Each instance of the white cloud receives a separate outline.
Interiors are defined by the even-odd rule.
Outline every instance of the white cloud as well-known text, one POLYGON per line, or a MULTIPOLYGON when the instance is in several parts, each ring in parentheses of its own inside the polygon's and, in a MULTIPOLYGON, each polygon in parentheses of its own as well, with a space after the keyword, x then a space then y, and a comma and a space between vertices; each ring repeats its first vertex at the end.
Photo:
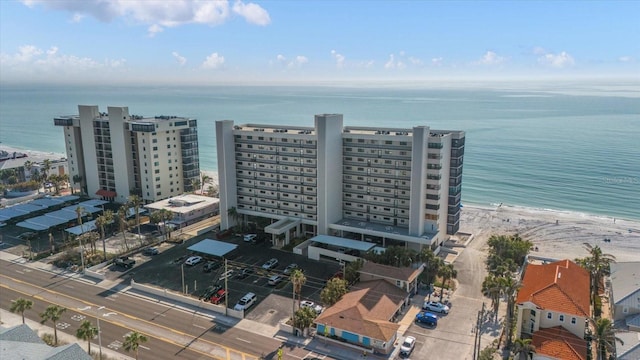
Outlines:
POLYGON ((431 64, 435 66, 441 66, 443 63, 443 57, 436 57, 431 59, 431 64))
POLYGON ((74 23, 78 23, 83 20, 85 16, 81 14, 77 13, 74 13, 71 21, 74 23))
POLYGON ((288 60, 284 55, 280 54, 276 56, 276 61, 283 66, 287 67, 288 68, 299 68, 303 65, 309 62, 309 60, 306 56, 299 55, 295 57, 291 60, 288 60))
POLYGON ((267 11, 258 5, 253 3, 244 4, 242 1, 236 1, 233 6, 233 12, 243 17, 247 22, 258 25, 268 25, 271 21, 270 17, 267 11))
POLYGON ((0 65, 7 73, 11 73, 15 77, 26 76, 38 74, 55 77, 64 78, 75 75, 84 75, 107 74, 107 70, 120 69, 124 68, 126 61, 125 59, 107 59, 100 61, 91 58, 61 53, 59 47, 53 46, 46 51, 31 45, 25 45, 20 47, 18 52, 14 54, 0 53, 0 65))
POLYGON ((414 65, 419 66, 423 65, 423 61, 421 59, 411 56, 407 59, 414 65))
MULTIPOLYGON (((406 64, 399 59, 397 61, 394 54, 390 54, 389 56, 389 60, 385 63, 384 68, 387 69, 397 69, 401 70, 406 68, 406 64)), ((400 56, 401 56, 405 53, 401 52, 400 52, 400 56)))
POLYGON ((164 31, 164 28, 159 25, 155 24, 152 25, 148 27, 148 35, 149 37, 153 37, 157 34, 164 31))
POLYGON ((538 58, 538 62, 543 65, 550 66, 556 68, 562 68, 572 66, 576 63, 575 62, 572 56, 564 51, 557 54, 549 53, 544 54, 538 58))
POLYGON ((535 46, 532 52, 534 53, 532 54, 539 55, 543 55, 547 53, 547 52, 544 48, 537 46, 536 48, 535 46))
POLYGON ((500 56, 496 53, 492 51, 487 51, 483 56, 478 62, 479 64, 486 65, 497 65, 502 63, 506 60, 505 58, 500 56))
POLYGON ((629 56, 622 56, 618 58, 618 61, 627 63, 630 62, 634 62, 635 59, 633 57, 629 56))
POLYGON ((208 69, 216 69, 224 65, 225 60, 223 56, 222 56, 217 53, 212 53, 211 55, 207 56, 205 60, 202 65, 203 68, 208 69))
POLYGON ((336 65, 336 67, 340 69, 344 67, 345 63, 345 56, 344 56, 340 54, 335 50, 331 50, 331 54, 335 61, 336 65))
POLYGON ((259 25, 268 25, 271 21, 268 12, 259 5, 252 3, 245 3, 239 0, 235 1, 231 10, 229 0, 206 1, 198 0, 181 0, 177 1, 153 0, 138 1, 126 0, 92 0, 70 1, 28 0, 21 0, 27 7, 34 7, 40 5, 48 9, 72 12, 72 21, 79 21, 86 16, 91 16, 101 21, 108 22, 118 18, 123 18, 132 22, 150 25, 148 35, 152 36, 163 29, 188 24, 204 24, 213 26, 222 24, 235 14, 243 18, 249 23, 259 25))
POLYGON ((187 60, 185 57, 181 56, 178 52, 174 51, 173 53, 172 51, 172 55, 180 65, 180 66, 184 66, 186 64, 187 60))

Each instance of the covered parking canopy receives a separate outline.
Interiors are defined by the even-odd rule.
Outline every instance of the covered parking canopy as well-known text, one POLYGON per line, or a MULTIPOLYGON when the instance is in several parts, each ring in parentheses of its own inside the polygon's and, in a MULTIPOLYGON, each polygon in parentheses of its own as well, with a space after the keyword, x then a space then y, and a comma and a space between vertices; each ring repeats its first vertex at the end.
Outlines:
POLYGON ((238 245, 219 241, 210 239, 205 239, 189 247, 188 246, 188 250, 195 252, 213 256, 222 257, 234 250, 238 247, 238 245))
POLYGON ((377 246, 377 244, 369 242, 355 240, 337 237, 325 235, 318 235, 318 236, 311 238, 310 241, 325 244, 332 246, 345 248, 348 249, 353 249, 365 252, 377 246))
MULTIPOLYGON (((59 210, 54 211, 43 215, 31 218, 16 224, 18 226, 33 230, 39 231, 46 230, 52 227, 58 226, 77 219, 76 209, 81 205, 71 205, 59 210)), ((88 213, 93 214, 101 211, 101 209, 89 206, 83 206, 84 214, 88 213)))
POLYGON ((67 232, 74 235, 80 235, 88 232, 97 230, 96 222, 95 220, 91 220, 81 225, 78 225, 64 230, 67 232))
POLYGON ((6 208, 0 209, 0 221, 7 221, 13 218, 24 216, 47 209, 47 208, 61 205, 67 202, 79 199, 79 197, 77 196, 68 195, 70 196, 52 197, 48 196, 12 206, 6 208))

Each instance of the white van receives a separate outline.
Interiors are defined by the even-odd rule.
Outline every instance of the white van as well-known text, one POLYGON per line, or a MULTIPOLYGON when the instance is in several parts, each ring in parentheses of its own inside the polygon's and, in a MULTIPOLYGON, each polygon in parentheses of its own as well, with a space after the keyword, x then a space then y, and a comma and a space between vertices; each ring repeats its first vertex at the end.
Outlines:
POLYGON ((255 302, 257 298, 255 294, 251 292, 249 292, 242 297, 234 307, 234 310, 239 311, 245 310, 252 306, 255 302))

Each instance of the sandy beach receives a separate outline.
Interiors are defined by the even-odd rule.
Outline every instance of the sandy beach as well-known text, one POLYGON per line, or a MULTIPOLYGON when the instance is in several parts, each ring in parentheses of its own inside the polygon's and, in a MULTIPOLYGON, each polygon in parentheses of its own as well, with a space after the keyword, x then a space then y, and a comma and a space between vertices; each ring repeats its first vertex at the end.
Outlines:
POLYGON ((460 231, 474 234, 474 242, 485 243, 492 234, 503 235, 518 234, 525 239, 531 241, 539 250, 531 253, 536 256, 561 259, 574 259, 578 257, 585 257, 587 253, 583 244, 587 243, 599 246, 604 252, 615 256, 618 261, 640 261, 640 222, 612 218, 581 213, 536 209, 504 205, 485 208, 465 205, 461 214, 461 227, 460 231))

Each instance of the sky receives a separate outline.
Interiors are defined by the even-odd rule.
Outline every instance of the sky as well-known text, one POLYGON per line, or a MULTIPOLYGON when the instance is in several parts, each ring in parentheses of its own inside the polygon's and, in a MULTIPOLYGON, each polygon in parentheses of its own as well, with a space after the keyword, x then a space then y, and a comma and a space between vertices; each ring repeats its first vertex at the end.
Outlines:
POLYGON ((631 0, 583 1, 489 1, 277 0, 219 0, 0 0, 0 83, 216 84, 305 83, 336 81, 418 81, 436 79, 531 79, 614 78, 640 81, 640 1, 631 0))

